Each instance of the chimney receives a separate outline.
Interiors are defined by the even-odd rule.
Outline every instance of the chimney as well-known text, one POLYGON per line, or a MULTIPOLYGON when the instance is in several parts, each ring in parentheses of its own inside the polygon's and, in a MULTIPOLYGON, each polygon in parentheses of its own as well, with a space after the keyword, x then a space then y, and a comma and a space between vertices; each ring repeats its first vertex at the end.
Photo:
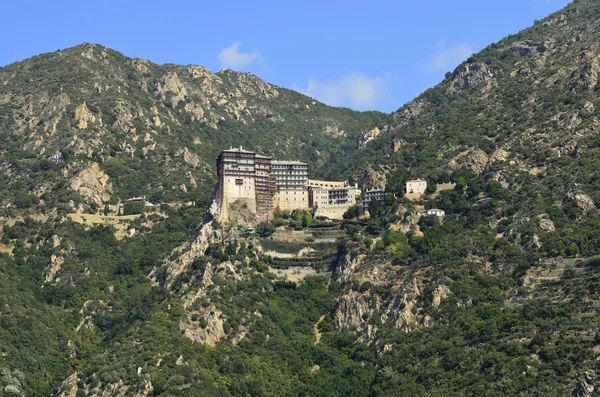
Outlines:
POLYGON ((243 148, 241 144, 240 147, 240 151, 243 151, 243 148))

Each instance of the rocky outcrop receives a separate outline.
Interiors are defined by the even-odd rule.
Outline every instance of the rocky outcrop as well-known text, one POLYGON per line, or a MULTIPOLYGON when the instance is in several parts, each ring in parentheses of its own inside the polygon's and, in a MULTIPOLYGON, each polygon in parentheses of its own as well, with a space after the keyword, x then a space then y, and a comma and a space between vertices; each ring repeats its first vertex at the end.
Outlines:
POLYGON ((396 296, 385 312, 381 317, 382 324, 389 323, 405 332, 410 332, 416 329, 419 325, 422 316, 414 313, 416 304, 416 298, 419 294, 418 289, 411 294, 406 293, 401 296, 396 296))
POLYGON ((458 93, 456 92, 480 85, 483 92, 487 91, 495 86, 493 80, 495 76, 495 70, 485 63, 465 63, 462 67, 455 72, 447 90, 448 93, 453 94, 458 93))
POLYGON ((195 154, 191 152, 190 151, 187 147, 184 147, 184 148, 177 152, 176 155, 182 157, 186 163, 190 165, 195 168, 200 164, 200 158, 195 154))
POLYGON ((260 216, 255 212, 250 210, 246 202, 241 200, 237 200, 230 204, 227 213, 228 217, 227 221, 234 223, 239 223, 252 226, 258 224, 262 220, 260 216))
POLYGON ((170 257, 175 259, 168 259, 160 266, 152 270, 149 276, 157 283, 164 283, 169 289, 177 277, 187 270, 196 258, 203 256, 210 243, 217 240, 220 233, 215 227, 211 221, 203 225, 194 241, 190 243, 186 243, 174 249, 170 257), (158 279, 159 274, 164 279, 158 279))
POLYGON ((56 248, 60 246, 61 244, 61 240, 59 236, 55 234, 51 236, 51 237, 49 240, 52 247, 52 248, 56 248))
POLYGON ((486 169, 489 159, 486 153, 482 150, 478 148, 473 148, 461 153, 448 162, 448 168, 451 170, 455 170, 461 168, 467 168, 480 175, 486 169))
POLYGON ((586 212, 596 208, 593 200, 590 196, 582 192, 577 188, 570 190, 567 194, 567 199, 572 202, 572 203, 586 212))
POLYGON ((57 256, 53 254, 51 257, 51 261, 47 269, 46 270, 46 274, 45 279, 47 283, 50 283, 56 280, 56 276, 61 269, 61 267, 64 262, 64 258, 60 257, 57 256))
POLYGON ((509 157, 510 156, 510 152, 505 148, 497 148, 492 154, 489 159, 490 164, 494 164, 493 163, 506 161, 509 157))
POLYGON ((60 387, 61 394, 58 396, 63 397, 76 397, 77 393, 79 389, 77 383, 79 379, 77 372, 74 372, 65 379, 60 387))
POLYGON ((345 283, 350 281, 352 276, 355 274, 356 270, 360 264, 362 259, 366 255, 361 255, 354 257, 348 252, 338 263, 338 267, 337 265, 334 272, 334 278, 340 282, 345 283))
POLYGON ((441 300, 449 296, 451 292, 450 291, 449 287, 445 285, 439 285, 434 291, 432 294, 432 305, 435 307, 439 307, 441 300))
POLYGON ((166 74, 161 78, 157 84, 156 89, 162 100, 169 100, 172 106, 174 107, 181 101, 185 99, 188 93, 187 89, 180 79, 176 72, 171 72, 166 74), (170 96, 167 99, 167 93, 170 96))
POLYGON ((573 397, 592 397, 596 395, 595 391, 600 390, 600 384, 595 370, 589 370, 582 376, 572 394, 573 397))
POLYGON ((426 111, 430 104, 420 99, 416 99, 403 107, 399 111, 394 113, 391 115, 389 123, 382 129, 382 133, 385 134, 392 132, 394 130, 408 125, 412 122, 421 114, 426 111))
POLYGON ((538 226, 541 230, 543 230, 547 232, 554 232, 555 230, 555 226, 553 222, 548 216, 547 214, 542 214, 539 219, 538 226))
POLYGON ((375 311, 379 309, 381 303, 370 299, 370 295, 351 290, 339 298, 338 305, 333 317, 335 329, 353 329, 364 335, 362 339, 371 340, 376 336, 378 328, 369 322, 375 311))
POLYGON ((87 106, 85 101, 81 105, 76 108, 74 117, 78 124, 79 129, 88 129, 88 123, 93 123, 96 121, 96 117, 91 113, 87 106))
POLYGON ((196 311, 192 314, 188 313, 180 322, 180 327, 184 333, 184 336, 194 341, 207 344, 212 347, 215 347, 218 342, 226 337, 223 326, 224 324, 224 314, 213 305, 211 305, 203 310, 199 316, 196 311))
POLYGON ((359 145, 359 147, 364 147, 371 141, 377 138, 381 134, 381 130, 380 129, 376 127, 376 128, 370 130, 364 134, 362 140, 359 145))
MULTIPOLYGON (((338 329, 352 329, 357 331, 362 341, 374 341, 381 327, 390 326, 401 329, 405 332, 411 332, 420 327, 426 327, 432 325, 432 320, 424 314, 424 306, 420 297, 423 289, 421 276, 405 269, 399 269, 389 262, 382 258, 377 259, 365 254, 354 255, 348 253, 339 259, 333 275, 334 279, 342 284, 344 291, 338 300, 338 304, 333 314, 334 326, 338 329), (379 290, 386 290, 387 294, 379 294, 379 290)), ((431 306, 435 308, 439 306, 442 300, 451 294, 449 287, 443 284, 438 284, 434 289, 431 296, 431 306)))
POLYGON ((392 151, 395 153, 399 152, 407 143, 405 140, 401 139, 397 139, 392 142, 392 151))
POLYGON ((340 129, 340 127, 339 125, 335 125, 331 126, 332 125, 327 125, 323 132, 326 134, 337 136, 343 136, 346 134, 344 130, 340 129))
POLYGON ((385 189, 387 179, 384 171, 380 170, 376 170, 370 167, 369 166, 359 177, 359 184, 365 189, 385 189))
POLYGON ((97 163, 91 163, 79 172, 71 181, 70 188, 88 200, 88 202, 95 204, 97 206, 101 206, 110 200, 110 196, 113 191, 113 188, 108 176, 100 169, 97 163))
MULTIPOLYGON (((58 126, 66 111, 66 107, 71 103, 70 97, 65 93, 61 93, 51 98, 47 92, 40 92, 36 94, 31 94, 22 98, 23 105, 19 108, 13 111, 13 117, 15 126, 14 131, 20 134, 27 132, 39 131, 38 128, 42 123, 42 131, 49 136, 53 136, 56 132, 58 126)), ((37 141, 26 143, 25 146, 28 149, 34 149, 39 148, 45 139, 44 135, 37 134, 37 141)))

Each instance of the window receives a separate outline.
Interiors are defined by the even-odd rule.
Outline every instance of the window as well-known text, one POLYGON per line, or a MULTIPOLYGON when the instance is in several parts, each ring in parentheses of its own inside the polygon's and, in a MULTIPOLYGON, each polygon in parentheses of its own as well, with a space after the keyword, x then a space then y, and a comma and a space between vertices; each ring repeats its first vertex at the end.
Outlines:
POLYGON ((236 179, 235 182, 236 185, 243 185, 243 179, 236 179))

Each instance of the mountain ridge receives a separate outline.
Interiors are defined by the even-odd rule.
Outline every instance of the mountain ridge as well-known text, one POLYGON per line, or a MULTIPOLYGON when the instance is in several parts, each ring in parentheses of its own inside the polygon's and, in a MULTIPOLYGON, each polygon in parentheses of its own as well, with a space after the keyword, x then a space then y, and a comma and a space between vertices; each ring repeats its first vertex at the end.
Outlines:
POLYGON ((0 70, 0 179, 3 221, 0 245, 0 393, 39 395, 176 395, 477 396, 592 396, 599 391, 600 367, 600 210, 600 97, 600 1, 581 0, 471 57, 441 82, 389 116, 330 108, 301 95, 234 72, 217 75, 196 67, 158 66, 118 55, 104 66, 106 50, 89 45, 65 55, 52 54, 0 70), (220 147, 240 144, 276 157, 299 158, 311 163, 319 175, 387 188, 388 197, 360 212, 352 207, 339 224, 301 211, 258 225, 253 233, 242 225, 218 225, 206 211, 214 177, 213 158, 220 147), (417 177, 426 178, 429 187, 422 196, 404 197, 404 182, 417 177), (65 58, 74 70, 42 69, 32 91, 28 87, 34 71, 58 64, 65 58), (129 215, 101 216, 134 195, 139 203, 121 209, 129 215), (57 151, 64 155, 65 164, 44 159, 57 151), (453 189, 436 192, 437 184, 446 183, 453 189), (146 209, 146 200, 159 205, 146 209))
MULTIPOLYGON (((12 142, 4 140, 2 149, 5 159, 12 151, 24 151, 41 159, 58 152, 73 160, 67 166, 96 161, 115 184, 114 196, 122 200, 134 196, 151 196, 162 190, 169 200, 206 196, 214 179, 214 160, 221 149, 241 144, 269 155, 308 161, 318 170, 335 152, 348 153, 355 147, 360 136, 380 123, 383 115, 376 112, 355 112, 348 109, 331 108, 295 92, 271 85, 251 74, 226 70, 215 74, 200 66, 159 65, 140 59, 128 58, 119 52, 90 44, 85 44, 59 52, 44 54, 0 69, 0 125, 12 142), (168 184, 154 168, 159 162, 175 184, 168 184), (141 171, 147 185, 127 176, 132 170, 141 171)), ((31 191, 40 190, 39 182, 28 181, 31 191)))

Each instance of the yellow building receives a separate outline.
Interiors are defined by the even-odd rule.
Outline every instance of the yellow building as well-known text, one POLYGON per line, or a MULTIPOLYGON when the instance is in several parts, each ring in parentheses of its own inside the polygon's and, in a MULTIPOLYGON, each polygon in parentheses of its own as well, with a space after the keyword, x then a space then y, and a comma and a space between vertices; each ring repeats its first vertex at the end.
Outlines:
POLYGON ((344 214, 349 208, 357 203, 357 198, 361 192, 357 186, 348 186, 346 182, 328 181, 308 180, 309 198, 309 205, 313 210, 315 216, 323 216, 332 219, 342 219, 344 214))

